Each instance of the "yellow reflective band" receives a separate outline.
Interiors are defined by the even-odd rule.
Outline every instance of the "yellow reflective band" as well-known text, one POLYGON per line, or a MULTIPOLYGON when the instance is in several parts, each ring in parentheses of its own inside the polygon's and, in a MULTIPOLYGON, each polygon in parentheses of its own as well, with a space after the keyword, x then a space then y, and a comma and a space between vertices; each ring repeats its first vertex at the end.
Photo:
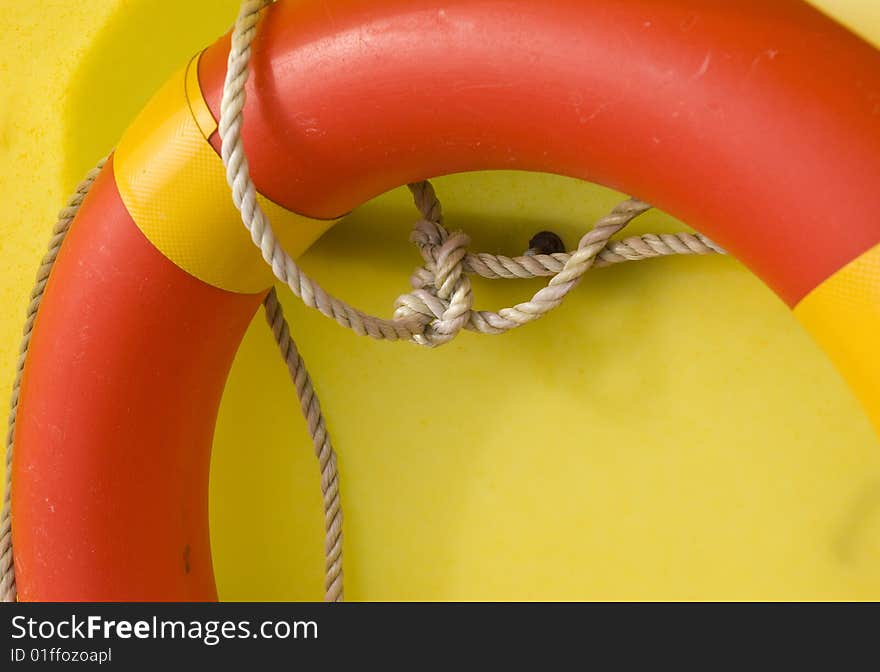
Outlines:
MULTIPOLYGON (((122 200, 136 224, 155 247, 180 268, 206 283, 225 290, 243 293, 257 293, 271 286, 274 276, 251 240, 232 201, 222 161, 206 139, 214 122, 207 123, 204 113, 210 114, 197 82, 197 56, 159 91, 127 130, 114 154, 114 174, 122 200)), ((318 220, 294 213, 258 194, 258 201, 271 221, 279 241, 292 256, 297 257, 338 220, 318 220)))
POLYGON ((865 408, 876 428, 880 431, 880 354, 877 349, 880 335, 880 244, 864 253, 837 271, 809 293, 794 309, 794 313, 831 358, 865 408))

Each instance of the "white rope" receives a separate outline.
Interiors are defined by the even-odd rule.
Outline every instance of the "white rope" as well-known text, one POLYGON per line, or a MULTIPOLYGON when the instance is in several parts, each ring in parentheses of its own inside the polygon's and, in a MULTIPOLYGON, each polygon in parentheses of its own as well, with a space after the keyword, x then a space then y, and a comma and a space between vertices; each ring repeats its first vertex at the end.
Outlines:
POLYGON ((442 226, 441 207, 428 181, 409 185, 423 218, 417 225, 414 241, 424 250, 430 249, 425 266, 412 277, 413 290, 397 299, 392 320, 366 314, 330 294, 303 272, 279 242, 268 219, 256 199, 256 188, 251 178, 242 140, 243 115, 252 44, 255 38, 260 13, 272 0, 243 0, 233 31, 220 109, 219 132, 222 143, 222 156, 233 200, 252 239, 278 280, 288 285, 294 294, 309 306, 359 334, 389 340, 407 339, 429 347, 446 343, 464 329, 495 335, 535 321, 557 307, 585 274, 600 259, 607 263, 651 257, 669 252, 692 254, 718 252, 719 248, 702 236, 689 234, 646 237, 628 240, 628 244, 610 244, 612 236, 651 206, 634 198, 620 203, 581 239, 573 253, 534 262, 482 255, 469 256, 466 249, 470 239, 462 232, 450 233, 442 226), (474 311, 472 292, 466 271, 490 271, 498 277, 529 277, 552 274, 549 283, 528 301, 497 311, 474 311))

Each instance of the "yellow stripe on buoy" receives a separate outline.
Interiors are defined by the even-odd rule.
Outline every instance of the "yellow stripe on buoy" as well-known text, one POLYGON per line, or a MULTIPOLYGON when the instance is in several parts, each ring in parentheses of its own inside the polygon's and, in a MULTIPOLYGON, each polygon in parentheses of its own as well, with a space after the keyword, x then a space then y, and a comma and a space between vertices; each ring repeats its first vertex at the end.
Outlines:
POLYGON ((878 348, 877 335, 880 331, 880 244, 855 259, 830 276, 806 296, 794 309, 794 313, 832 359, 863 405, 871 421, 880 431, 880 354, 878 348))
MULTIPOLYGON (((259 293, 272 285, 273 275, 252 240, 232 202, 221 159, 207 140, 217 127, 198 85, 198 55, 160 90, 126 131, 114 155, 114 174, 122 200, 135 223, 156 248, 179 267, 202 281, 225 290, 243 293, 259 293)), ((338 220, 318 220, 289 211, 259 194, 258 201, 271 221, 279 241, 292 256, 297 257, 338 220)))

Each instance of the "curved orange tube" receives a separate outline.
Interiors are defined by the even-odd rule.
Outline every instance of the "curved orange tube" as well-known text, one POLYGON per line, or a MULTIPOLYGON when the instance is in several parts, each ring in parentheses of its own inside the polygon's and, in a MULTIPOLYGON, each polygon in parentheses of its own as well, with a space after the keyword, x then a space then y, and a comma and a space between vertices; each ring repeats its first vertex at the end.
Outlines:
POLYGON ((159 253, 140 232, 123 207, 114 183, 111 159, 102 172, 82 206, 56 262, 32 336, 17 419, 13 473, 13 534, 18 595, 21 601, 204 601, 216 599, 208 531, 208 472, 215 419, 225 381, 236 350, 263 296, 223 292, 191 277, 159 253))
MULTIPOLYGON (((255 182, 265 198, 303 215, 330 220, 392 186, 433 175, 473 169, 510 168, 549 171, 589 179, 639 195, 701 229, 742 259, 790 305, 810 304, 810 320, 820 323, 835 317, 835 302, 813 299, 832 280, 837 297, 855 291, 880 330, 880 302, 869 300, 880 286, 880 263, 865 264, 880 239, 880 53, 799 0, 538 1, 492 0, 316 0, 278 3, 265 12, 257 37, 243 133, 255 182), (724 166, 723 174, 707 174, 706 165, 724 166)), ((207 478, 213 426, 228 367, 263 292, 242 290, 191 259, 176 184, 195 164, 175 163, 179 147, 160 147, 168 162, 141 151, 159 142, 178 142, 212 172, 203 143, 219 144, 204 109, 189 101, 191 116, 167 114, 145 131, 145 116, 134 127, 154 144, 127 135, 118 166, 105 169, 76 220, 54 270, 35 329, 19 406, 14 469, 13 534, 20 597, 35 600, 198 600, 215 598, 207 529, 207 478)), ((216 120, 229 41, 226 37, 202 54, 197 73, 202 97, 216 120)), ((833 335, 842 362, 865 350, 864 339, 852 331, 833 335)), ((880 418, 880 379, 874 377, 863 394, 880 418)))
MULTIPOLYGON (((336 217, 390 188, 426 177, 469 170, 508 168, 557 173, 593 181, 635 194, 700 229, 750 267, 791 306, 833 272, 880 241, 880 169, 880 52, 800 0, 590 0, 509 1, 485 0, 336 0, 330 2, 280 2, 268 8, 260 25, 253 56, 243 134, 255 184, 267 197, 298 212, 322 218, 336 217), (707 173, 706 166, 723 166, 723 174, 707 173)), ((226 37, 204 53, 199 72, 204 94, 217 119, 229 44, 226 37)))

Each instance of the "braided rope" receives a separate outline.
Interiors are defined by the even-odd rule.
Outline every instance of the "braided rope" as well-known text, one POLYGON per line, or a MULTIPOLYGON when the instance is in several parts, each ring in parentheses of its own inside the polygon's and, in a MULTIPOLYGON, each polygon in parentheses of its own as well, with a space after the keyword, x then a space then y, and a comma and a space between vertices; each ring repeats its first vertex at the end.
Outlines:
MULTIPOLYGON (((435 346, 448 342, 464 328, 482 333, 499 334, 538 319, 561 304, 566 295, 573 289, 609 242, 611 237, 637 216, 651 207, 638 199, 629 199, 619 204, 596 224, 580 241, 577 249, 566 257, 560 270, 554 274, 547 286, 538 291, 529 301, 496 311, 478 311, 473 309, 470 282, 465 273, 466 247, 470 240, 462 233, 449 234, 442 225, 439 202, 430 183, 426 181, 410 185, 416 204, 424 218, 416 224, 412 240, 419 246, 426 264, 411 276, 413 291, 398 298, 394 317, 403 318, 418 316, 431 321, 425 333, 414 336, 413 340, 421 345, 435 346)), ((529 262, 524 260, 516 267, 525 273, 529 262)), ((498 257, 483 255, 485 259, 499 261, 498 257)))
POLYGON ((292 338, 274 287, 264 299, 265 316, 293 381, 314 447, 320 468, 325 524, 325 601, 332 602, 343 601, 342 568, 342 517, 336 456, 325 423, 320 404, 304 362, 292 338))
POLYGON ((370 316, 333 297, 305 274, 279 244, 265 214, 256 200, 256 189, 250 177, 248 163, 241 138, 242 114, 246 97, 245 89, 252 45, 260 10, 270 4, 270 0, 244 0, 233 31, 218 125, 218 130, 223 142, 221 155, 232 192, 232 198, 263 257, 279 280, 289 286, 293 293, 307 305, 359 334, 392 340, 409 339, 424 330, 424 326, 415 321, 390 321, 370 316))
MULTIPOLYGON (((680 233, 651 234, 629 237, 619 241, 612 241, 595 257, 594 268, 601 268, 625 262, 674 255, 702 255, 725 252, 718 245, 701 234, 680 233)), ((465 272, 476 274, 488 279, 529 279, 554 275, 560 272, 571 255, 567 252, 550 254, 530 254, 514 257, 484 253, 468 254, 462 262, 465 272)), ((419 236, 417 243, 427 263, 436 263, 437 246, 422 242, 420 231, 412 236, 419 236)))

